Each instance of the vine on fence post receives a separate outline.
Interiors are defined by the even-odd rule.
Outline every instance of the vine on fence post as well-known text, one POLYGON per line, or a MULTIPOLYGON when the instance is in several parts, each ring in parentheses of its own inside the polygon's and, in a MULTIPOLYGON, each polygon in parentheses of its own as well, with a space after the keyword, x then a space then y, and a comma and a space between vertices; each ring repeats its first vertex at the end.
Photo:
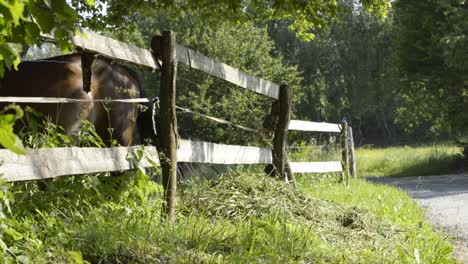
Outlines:
POLYGON ((163 209, 168 218, 172 221, 175 220, 176 191, 177 153, 178 137, 175 101, 176 97, 176 86, 177 64, 175 45, 176 41, 175 33, 171 31, 164 31, 162 36, 156 36, 152 38, 151 46, 156 60, 161 59, 162 63, 161 74, 160 101, 160 122, 161 126, 159 155, 162 170, 164 195, 166 203, 163 209))

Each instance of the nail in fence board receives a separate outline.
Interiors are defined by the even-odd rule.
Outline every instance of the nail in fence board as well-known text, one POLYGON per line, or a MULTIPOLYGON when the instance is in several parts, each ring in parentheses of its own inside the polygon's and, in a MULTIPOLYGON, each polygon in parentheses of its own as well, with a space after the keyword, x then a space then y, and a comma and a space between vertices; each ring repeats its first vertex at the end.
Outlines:
POLYGON ((295 120, 291 120, 289 124, 288 130, 310 131, 323 132, 329 132, 340 133, 341 131, 341 126, 338 124, 327 123, 321 122, 315 122, 305 121, 295 120))
POLYGON ((329 162, 291 162, 290 164, 291 168, 294 173, 316 173, 337 172, 341 172, 342 170, 342 166, 341 162, 337 161, 333 161, 329 162))
MULTIPOLYGON (((27 155, 18 155, 6 149, 0 149, 0 177, 8 182, 17 181, 38 180, 68 175, 84 174, 111 171, 121 171, 135 168, 136 159, 132 159, 131 153, 142 148, 138 146, 133 147, 95 148, 79 148, 75 147, 67 148, 50 148, 27 150, 27 155)), ((152 167, 151 162, 159 164, 156 147, 144 147, 144 157, 138 164, 142 167, 152 167)))
POLYGON ((221 62, 216 61, 206 56, 180 45, 176 45, 177 56, 177 60, 193 68, 197 69, 214 76, 241 87, 272 98, 277 99, 279 98, 279 85, 270 81, 253 76, 233 67, 221 62))

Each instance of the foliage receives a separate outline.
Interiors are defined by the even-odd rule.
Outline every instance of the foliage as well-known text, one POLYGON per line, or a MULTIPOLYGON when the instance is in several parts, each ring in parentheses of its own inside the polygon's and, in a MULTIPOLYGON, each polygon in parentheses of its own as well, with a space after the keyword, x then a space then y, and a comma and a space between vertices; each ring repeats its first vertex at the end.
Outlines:
POLYGON ((25 145, 30 148, 43 148, 66 147, 78 146, 85 147, 105 147, 106 145, 96 131, 94 127, 90 122, 85 120, 80 126, 75 135, 70 136, 65 134, 63 128, 55 124, 38 112, 28 106, 25 109, 25 113, 24 117, 21 121, 23 124, 23 128, 20 133, 20 136, 25 145))
MULTIPOLYGON (((301 39, 310 40, 314 37, 313 29, 327 27, 330 20, 337 15, 337 2, 320 0, 308 1, 293 0, 281 1, 238 1, 234 0, 213 2, 209 0, 171 1, 135 1, 103 0, 96 3, 97 9, 91 9, 83 5, 73 5, 82 12, 91 12, 86 21, 92 27, 106 27, 110 25, 118 28, 127 27, 139 14, 145 17, 154 16, 155 10, 168 16, 177 19, 189 16, 194 16, 204 20, 204 25, 212 29, 227 23, 234 26, 247 25, 254 23, 262 23, 271 20, 286 20, 291 21, 290 29, 296 32, 301 39), (128 10, 139 11, 130 14, 128 10), (105 8, 106 12, 102 12, 105 8)), ((367 10, 380 17, 384 17, 391 4, 385 0, 363 0, 362 3, 367 10)))
MULTIPOLYGON (((150 43, 149 39, 157 32, 169 27, 177 33, 177 41, 210 57, 226 63, 256 76, 279 83, 286 82, 293 88, 296 102, 301 94, 299 73, 295 67, 284 65, 282 57, 274 55, 274 43, 269 39, 265 29, 250 25, 237 27, 223 23, 216 28, 206 27, 204 21, 195 14, 188 14, 183 18, 171 17, 163 13, 150 17, 139 17, 135 19, 141 34, 128 34, 112 33, 112 35, 127 40, 132 39, 136 42, 150 43)), ((192 109, 196 112, 221 118, 237 124, 256 129, 261 128, 262 119, 270 110, 271 100, 208 75, 179 64, 178 68, 177 91, 177 105, 183 107, 192 109)), ((198 115, 191 115, 182 112, 178 115, 179 129, 182 137, 199 139, 218 142, 241 144, 265 144, 265 139, 252 132, 246 132, 232 126, 217 124, 198 115)), ((151 96, 157 93, 153 87, 158 87, 157 74, 145 74, 143 79, 147 93, 151 96)))
MULTIPOLYGON (((2 77, 6 67, 7 69, 16 68, 20 61, 20 54, 24 45, 32 45, 40 42, 41 33, 49 33, 53 35, 62 49, 66 51, 69 46, 67 42, 71 34, 75 34, 75 27, 79 20, 77 12, 64 0, 43 1, 37 0, 2 0, 0 3, 0 12, 1 16, 0 23, 0 77, 2 77)), ((89 6, 93 6, 93 0, 78 0, 77 2, 89 6)))
MULTIPOLYGON (((297 99, 301 93, 299 83, 300 79, 299 74, 295 68, 284 65, 281 57, 275 57, 271 55, 273 51, 273 44, 268 38, 266 31, 252 26, 242 28, 220 27, 213 31, 201 32, 196 35, 202 36, 196 41, 195 36, 182 36, 181 39, 189 39, 188 46, 193 47, 205 54, 259 77, 279 83, 288 83, 297 99)), ((240 89, 221 80, 199 73, 182 69, 179 80, 179 93, 178 104, 204 114, 223 118, 233 123, 256 129, 261 128, 262 120, 270 110, 271 100, 248 91, 244 89, 240 89)), ((183 127, 189 137, 200 138, 217 142, 240 144, 251 144, 259 141, 265 144, 265 140, 254 133, 246 132, 231 126, 215 124, 196 116, 188 116, 184 115, 182 121, 183 127)))
MULTIPOLYGON (((161 194, 161 188, 149 179, 144 170, 138 166, 138 161, 142 159, 143 150, 136 150, 129 158, 129 162, 134 162, 136 170, 119 177, 109 177, 105 172, 95 175, 73 176, 47 181, 47 183, 35 182, 8 184, 0 182, 0 246, 1 250, 0 259, 2 263, 59 263, 86 263, 81 252, 70 246, 72 242, 78 235, 74 233, 76 227, 89 223, 87 219, 98 212, 113 215, 127 214, 134 210, 146 213, 151 209, 140 205, 146 205, 150 198, 161 194)), ((60 128, 43 120, 41 116, 27 108, 25 117, 29 125, 27 132, 19 135, 25 140, 25 144, 30 147, 57 147, 74 145, 91 146, 99 147, 104 145, 92 126, 88 123, 83 125, 76 137, 67 136, 60 133, 60 128)), ((161 208, 160 198, 151 201, 155 208, 161 208)))
POLYGON ((339 1, 340 11, 337 21, 332 22, 329 28, 318 31, 315 39, 309 43, 304 42, 297 38, 287 30, 287 21, 278 21, 269 24, 269 31, 283 57, 288 64, 297 64, 299 70, 303 73, 304 79, 301 85, 304 87, 300 99, 296 104, 298 119, 314 121, 324 121, 336 123, 346 117, 349 123, 354 129, 354 135, 357 139, 356 142, 387 144, 399 136, 400 128, 395 126, 393 122, 395 109, 397 105, 393 94, 398 86, 398 76, 392 61, 393 50, 391 40, 393 36, 390 19, 380 20, 368 14, 355 1, 346 0, 339 1))
POLYGON ((460 147, 449 145, 434 145, 432 146, 420 146, 414 147, 408 146, 380 148, 360 148, 356 150, 358 174, 362 176, 414 176, 437 175, 453 173, 463 170, 462 161, 462 152, 460 147))
MULTIPOLYGON (((281 3, 265 1, 226 1, 214 4, 210 1, 203 0, 191 1, 142 1, 100 0, 94 6, 94 0, 56 0, 50 1, 28 0, 2 0, 0 4, 0 56, 0 78, 4 73, 5 69, 16 68, 20 61, 20 55, 24 44, 31 46, 40 42, 41 33, 52 33, 63 50, 68 50, 69 46, 67 42, 72 34, 76 34, 76 27, 78 23, 97 29, 115 28, 133 31, 135 24, 130 22, 139 12, 145 16, 154 16, 154 10, 162 11, 173 17, 183 16, 185 11, 198 14, 205 19, 206 23, 214 29, 220 22, 227 21, 236 25, 248 23, 255 21, 264 21, 272 19, 287 19, 293 21, 290 28, 297 32, 302 38, 309 39, 314 35, 309 31, 316 27, 325 27, 329 19, 336 15, 336 1, 305 1, 291 0, 281 3)), ((385 0, 367 0, 363 3, 372 11, 377 14, 383 15, 388 5, 385 0)))
POLYGON ((22 110, 19 106, 11 105, 4 108, 0 113, 0 145, 18 154, 26 154, 22 143, 20 139, 14 134, 13 127, 15 123, 18 119, 22 118, 23 114, 22 110))
POLYGON ((468 117, 463 110, 468 108, 468 55, 466 48, 468 41, 466 34, 468 15, 464 1, 455 0, 451 1, 435 0, 428 1, 395 1, 394 17, 397 33, 396 45, 398 58, 398 67, 404 81, 404 86, 400 89, 399 94, 404 104, 399 110, 399 122, 407 125, 410 130, 422 123, 427 123, 435 133, 447 131, 453 136, 463 138, 468 128, 468 117))

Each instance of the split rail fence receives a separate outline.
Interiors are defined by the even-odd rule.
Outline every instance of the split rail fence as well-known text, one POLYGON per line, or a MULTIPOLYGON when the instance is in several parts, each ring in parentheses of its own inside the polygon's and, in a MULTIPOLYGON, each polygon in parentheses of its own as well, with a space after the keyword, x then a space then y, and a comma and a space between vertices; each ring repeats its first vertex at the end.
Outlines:
MULTIPOLYGON (((291 91, 287 84, 279 85, 273 82, 256 77, 223 63, 212 59, 186 47, 176 44, 174 32, 166 31, 160 36, 154 36, 151 45, 152 51, 140 48, 106 37, 82 28, 84 34, 73 37, 72 44, 91 54, 98 54, 114 59, 142 66, 154 71, 161 71, 160 104, 160 136, 161 145, 159 151, 155 147, 141 146, 102 148, 56 148, 27 150, 27 155, 18 155, 6 149, 0 149, 0 177, 9 182, 20 181, 40 180, 69 175, 75 175, 111 171, 121 171, 135 168, 134 151, 143 150, 143 159, 138 161, 138 166, 150 167, 157 163, 162 169, 166 203, 166 213, 173 215, 176 186, 176 166, 178 162, 225 164, 273 164, 274 172, 282 178, 293 180, 293 173, 311 173, 342 172, 345 179, 357 175, 354 160, 354 147, 351 128, 344 122, 340 124, 323 123, 295 120, 290 120, 291 91), (270 116, 274 121, 272 126, 266 128, 274 132, 273 149, 245 146, 229 145, 187 140, 178 140, 175 98, 176 92, 176 75, 178 62, 185 64, 192 68, 224 80, 237 86, 273 99, 270 116), (325 162, 289 162, 286 151, 288 130, 336 133, 341 134, 342 142, 342 160, 325 162)), ((63 98, 14 98, 2 97, 0 101, 7 102, 65 103, 71 101, 63 98)), ((83 67, 90 67, 86 63, 82 63, 83 67)), ((83 80, 86 86, 85 74, 83 80)), ((84 72, 90 68, 83 68, 84 72)))

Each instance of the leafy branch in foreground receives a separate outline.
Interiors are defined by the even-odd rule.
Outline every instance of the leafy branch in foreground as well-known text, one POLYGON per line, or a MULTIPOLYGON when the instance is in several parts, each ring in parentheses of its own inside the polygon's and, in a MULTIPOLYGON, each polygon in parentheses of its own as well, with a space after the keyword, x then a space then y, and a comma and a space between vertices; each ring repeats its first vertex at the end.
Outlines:
MULTIPOLYGON (((40 42, 41 33, 49 33, 53 35, 61 48, 65 51, 69 49, 68 40, 71 33, 75 33, 77 24, 80 18, 76 10, 71 7, 66 0, 55 0, 51 1, 33 0, 10 0, 8 1, 0 1, 0 63, 0 77, 2 77, 5 71, 5 66, 7 69, 16 68, 20 61, 20 54, 25 44, 30 46, 40 42)), ((81 0, 75 2, 80 2, 82 5, 93 6, 93 0, 81 0)))
POLYGON ((12 151, 18 154, 25 154, 25 150, 23 145, 21 141, 15 134, 13 128, 15 122, 23 116, 23 111, 19 106, 15 105, 9 105, 3 109, 0 113, 0 145, 11 150, 12 151))

